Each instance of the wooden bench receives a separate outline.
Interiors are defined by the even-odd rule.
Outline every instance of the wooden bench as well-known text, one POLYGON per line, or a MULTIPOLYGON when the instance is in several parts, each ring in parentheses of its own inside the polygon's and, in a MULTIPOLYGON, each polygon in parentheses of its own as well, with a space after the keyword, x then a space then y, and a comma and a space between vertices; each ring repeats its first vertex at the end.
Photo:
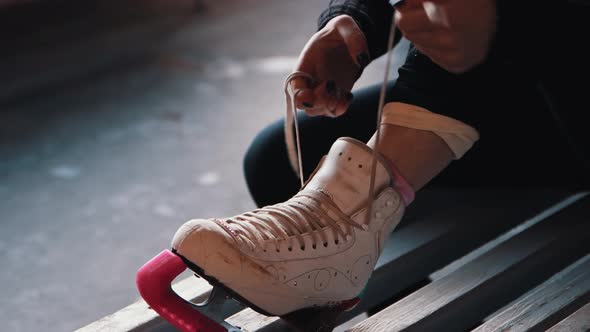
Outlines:
MULTIPOLYGON (((544 331, 585 331, 590 329, 590 219, 590 197, 583 193, 570 194, 546 191, 526 192, 505 191, 452 191, 431 190, 422 192, 388 242, 358 306, 351 311, 343 313, 315 312, 301 313, 282 319, 261 315, 230 300, 214 313, 244 331, 347 331, 544 331)), ((79 331, 175 331, 164 321, 140 299, 130 306, 80 329, 79 331)), ((201 279, 192 277, 175 284, 174 289, 186 298, 197 302, 207 298, 211 288, 201 279)))

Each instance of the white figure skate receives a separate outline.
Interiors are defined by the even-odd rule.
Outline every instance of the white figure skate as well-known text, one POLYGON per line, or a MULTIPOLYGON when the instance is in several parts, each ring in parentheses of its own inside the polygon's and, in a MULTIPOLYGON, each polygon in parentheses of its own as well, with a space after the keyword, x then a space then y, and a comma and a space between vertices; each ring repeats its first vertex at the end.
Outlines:
MULTIPOLYGON (((188 221, 178 230, 172 241, 172 251, 165 250, 142 267, 137 273, 137 286, 144 300, 164 318, 183 331, 237 331, 221 319, 214 319, 216 306, 199 307, 185 301, 171 290, 170 283, 188 267, 216 287, 214 302, 223 301, 226 294, 264 314, 281 316, 310 308, 336 308, 343 311, 355 305, 372 272, 387 237, 399 222, 413 194, 407 183, 397 174, 392 172, 388 164, 363 143, 350 138, 342 138, 337 140, 300 192, 286 202, 249 212, 230 218, 188 221)), ((302 180, 301 157, 293 92, 288 94, 288 108, 286 126, 287 147, 292 165, 297 169, 302 180), (291 123, 294 119, 297 141, 293 142, 291 123)), ((389 51, 379 105, 377 125, 377 145, 379 139, 381 113, 391 56, 389 51)), ((392 49, 395 29, 391 26, 388 51, 392 49)), ((295 75, 307 76, 303 73, 295 73, 287 79, 286 87, 295 75)))
POLYGON ((370 219, 366 215, 368 208, 367 199, 371 174, 372 150, 362 143, 351 138, 341 138, 335 142, 303 189, 288 201, 229 218, 188 221, 178 230, 172 242, 172 250, 193 271, 217 287, 225 289, 233 297, 263 314, 281 316, 304 308, 336 306, 354 302, 365 286, 383 247, 384 242, 401 219, 405 206, 404 200, 393 186, 395 181, 385 161, 378 157, 375 175, 375 198, 372 204, 370 219))

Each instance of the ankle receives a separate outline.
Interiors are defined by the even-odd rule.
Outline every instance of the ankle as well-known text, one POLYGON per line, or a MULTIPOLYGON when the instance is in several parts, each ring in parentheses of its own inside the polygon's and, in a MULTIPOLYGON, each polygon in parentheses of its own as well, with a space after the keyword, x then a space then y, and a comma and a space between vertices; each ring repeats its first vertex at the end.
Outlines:
POLYGON ((375 149, 387 160, 398 169, 398 174, 402 176, 414 191, 417 191, 425 185, 443 169, 450 163, 453 158, 452 152, 441 138, 429 131, 413 129, 390 124, 383 124, 381 130, 381 135, 377 145, 375 134, 367 144, 370 148, 375 149))
POLYGON ((406 206, 409 206, 415 198, 415 190, 411 185, 404 177, 400 172, 393 162, 392 162, 387 158, 381 154, 383 158, 387 163, 387 167, 389 168, 392 178, 392 187, 401 195, 404 202, 406 206))

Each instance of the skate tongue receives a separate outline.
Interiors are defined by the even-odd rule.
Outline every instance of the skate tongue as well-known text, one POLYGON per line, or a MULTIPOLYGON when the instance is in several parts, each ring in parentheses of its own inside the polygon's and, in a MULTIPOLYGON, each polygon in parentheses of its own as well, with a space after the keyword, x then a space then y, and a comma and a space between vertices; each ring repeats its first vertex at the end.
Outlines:
MULTIPOLYGON (((307 184, 304 189, 309 190, 318 190, 330 196, 332 200, 346 215, 350 216, 366 204, 369 189, 373 156, 373 151, 363 143, 352 138, 345 137, 337 140, 331 147, 330 151, 307 184)), ((388 170, 386 162, 379 156, 376 167, 375 192, 379 192, 391 183, 391 175, 388 170)))

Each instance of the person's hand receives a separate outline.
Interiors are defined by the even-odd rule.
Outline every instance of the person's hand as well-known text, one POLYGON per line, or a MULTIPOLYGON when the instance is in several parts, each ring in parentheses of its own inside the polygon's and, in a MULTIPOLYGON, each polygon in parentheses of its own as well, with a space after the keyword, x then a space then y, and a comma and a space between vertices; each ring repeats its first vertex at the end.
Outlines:
POLYGON ((492 40, 496 31, 496 7, 495 0, 436 0, 432 1, 414 0, 407 0, 396 8, 395 19, 398 27, 402 32, 405 38, 412 42, 416 48, 440 66, 453 73, 462 73, 485 61, 492 40))
POLYGON ((350 91, 364 68, 370 62, 366 39, 363 33, 352 18, 346 15, 341 15, 330 20, 323 29, 314 34, 305 46, 300 55, 295 71, 300 71, 308 74, 314 79, 311 81, 302 77, 294 78, 291 83, 294 90, 296 108, 304 110, 310 116, 322 115, 336 117, 345 113, 353 96, 350 91))

